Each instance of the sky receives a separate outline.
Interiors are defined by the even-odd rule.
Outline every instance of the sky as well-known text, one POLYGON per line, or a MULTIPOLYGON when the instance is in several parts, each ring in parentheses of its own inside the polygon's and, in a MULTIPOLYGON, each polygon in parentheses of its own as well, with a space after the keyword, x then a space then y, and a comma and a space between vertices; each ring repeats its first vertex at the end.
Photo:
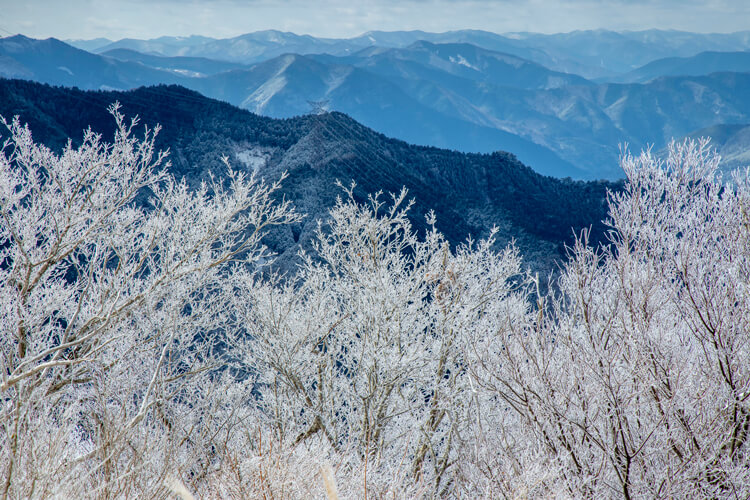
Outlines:
POLYGON ((33 38, 86 39, 102 37, 114 40, 122 38, 153 38, 164 35, 177 36, 197 35, 225 38, 259 30, 272 29, 326 37, 350 37, 372 30, 420 30, 438 32, 459 29, 479 29, 500 33, 524 31, 554 33, 585 29, 637 30, 654 28, 704 32, 728 32, 750 30, 750 1, 744 0, 277 0, 0 0, 0 37, 20 33, 33 38))

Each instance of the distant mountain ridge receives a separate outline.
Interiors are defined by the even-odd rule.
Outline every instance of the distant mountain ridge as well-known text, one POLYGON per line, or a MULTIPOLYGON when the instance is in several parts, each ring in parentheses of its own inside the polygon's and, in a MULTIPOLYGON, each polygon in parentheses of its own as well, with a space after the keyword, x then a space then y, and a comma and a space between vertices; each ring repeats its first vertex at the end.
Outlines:
POLYGON ((490 50, 508 53, 540 64, 553 70, 578 74, 588 79, 606 77, 630 71, 658 58, 691 56, 704 51, 737 51, 750 50, 750 30, 727 34, 718 33, 710 34, 663 30, 627 31, 589 30, 552 34, 529 33, 525 32, 500 34, 477 30, 458 30, 441 33, 432 33, 423 31, 369 32, 350 38, 331 39, 271 30, 266 30, 223 39, 204 37, 164 37, 148 40, 123 39, 106 45, 92 44, 82 41, 71 41, 84 49, 102 52, 115 48, 126 48, 143 52, 168 56, 195 56, 215 58, 246 64, 258 62, 287 53, 310 54, 349 55, 363 48, 374 46, 393 48, 404 48, 420 40, 436 43, 467 43, 490 50))
POLYGON ((655 60, 641 67, 617 77, 613 80, 623 83, 644 83, 659 77, 668 76, 702 76, 717 72, 750 72, 750 51, 736 52, 725 52, 707 51, 688 57, 673 57, 655 60))
MULTIPOLYGON (((277 117, 290 117, 310 112, 310 100, 331 99, 338 109, 383 132, 411 142, 466 151, 487 152, 502 150, 512 151, 542 173, 559 176, 586 177, 586 173, 542 146, 508 132, 480 123, 472 123, 460 118, 447 116, 411 98, 390 81, 359 69, 322 63, 307 57, 289 54, 259 64, 198 78, 173 69, 205 67, 205 59, 168 58, 128 53, 127 62, 111 57, 95 55, 79 50, 53 39, 37 41, 23 37, 0 38, 0 76, 25 78, 57 85, 77 86, 87 89, 124 89, 162 83, 176 83, 254 111, 277 117), (58 60, 75 59, 76 54, 81 62, 78 66, 71 62, 65 74, 49 70, 58 60), (8 61, 16 62, 24 71, 16 70, 1 58, 8 53, 8 61), (15 51, 8 49, 18 45, 33 47, 15 51), (145 64, 156 64, 161 70, 145 64), (11 57, 20 52, 21 57, 11 57)), ((113 55, 121 58, 122 48, 113 55)))
POLYGON ((143 40, 131 38, 127 38, 114 41, 103 39, 99 39, 95 41, 75 40, 69 40, 70 44, 79 48, 97 53, 103 52, 115 49, 129 49, 152 55, 171 56, 182 56, 187 54, 179 53, 186 48, 211 42, 217 39, 201 36, 193 35, 185 37, 164 36, 147 40, 143 40))
POLYGON ((246 68, 246 66, 241 64, 198 57, 191 57, 179 56, 173 57, 159 56, 147 54, 128 49, 112 49, 102 53, 101 55, 122 61, 138 62, 155 69, 171 71, 187 76, 192 76, 199 77, 233 70, 237 69, 246 68))
POLYGON ((342 62, 367 69, 379 66, 377 74, 385 74, 396 71, 399 63, 415 63, 414 69, 420 67, 448 73, 455 76, 473 81, 483 82, 498 86, 531 89, 546 89, 574 85, 587 85, 592 83, 577 75, 550 70, 542 65, 510 54, 486 49, 466 43, 443 43, 437 44, 425 41, 418 41, 404 48, 390 48, 370 47, 347 57, 310 56, 318 60, 342 62))
POLYGON ((59 85, 74 86, 85 88, 102 88, 125 89, 158 82, 165 83, 180 83, 182 79, 181 75, 159 70, 142 64, 102 57, 73 47, 56 39, 37 40, 20 35, 0 39, 0 76, 8 78, 22 78, 59 85))
POLYGON ((750 49, 750 31, 743 31, 732 33, 695 33, 673 30, 613 31, 601 30, 580 30, 567 33, 548 34, 530 33, 511 33, 505 34, 528 46, 532 46, 556 58, 571 58, 584 67, 600 69, 601 75, 590 74, 584 75, 592 78, 609 76, 630 71, 657 59, 668 57, 688 57, 708 50, 715 51, 740 51, 750 49))
MULTIPOLYGON (((692 50, 702 41, 721 47, 748 44, 747 32, 719 36, 657 31, 625 33, 598 31, 554 35, 516 34, 510 37, 469 30, 435 34, 420 32, 374 32, 348 40, 323 39, 272 31, 254 33, 232 39, 236 50, 262 47, 265 54, 313 43, 329 53, 304 55, 289 53, 248 65, 198 57, 150 55, 116 48, 99 57, 55 41, 23 40, 24 50, 8 50, 6 45, 20 45, 17 39, 0 39, 0 75, 95 89, 124 88, 171 82, 271 117, 284 118, 310 113, 317 102, 344 113, 381 132, 413 143, 473 152, 510 151, 538 172, 559 177, 590 178, 617 178, 623 176, 617 165, 620 144, 626 143, 636 150, 652 146, 660 149, 672 138, 721 124, 750 122, 747 72, 729 71, 705 74, 711 67, 704 59, 713 59, 715 69, 745 70, 745 52, 707 52, 684 59, 655 61, 644 67, 646 83, 594 83, 577 75, 561 72, 509 52, 500 52, 471 44, 467 41, 526 51, 531 56, 539 58, 540 51, 517 44, 559 41, 575 58, 594 50, 593 41, 600 40, 604 52, 663 45, 659 53, 692 50), (680 65, 696 68, 697 76, 681 76, 680 65), (433 38, 445 43, 412 39, 433 38)), ((152 42, 187 51, 217 47, 227 40, 160 38, 152 42)), ((643 58, 632 54, 616 64, 627 65, 643 58)))

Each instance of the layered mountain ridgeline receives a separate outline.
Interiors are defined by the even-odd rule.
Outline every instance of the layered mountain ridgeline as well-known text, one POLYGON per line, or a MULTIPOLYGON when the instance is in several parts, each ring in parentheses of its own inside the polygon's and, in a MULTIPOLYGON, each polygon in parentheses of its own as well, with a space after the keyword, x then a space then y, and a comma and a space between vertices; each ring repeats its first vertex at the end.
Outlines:
MULTIPOLYGON (((721 72, 708 75, 658 77, 644 84, 593 83, 575 75, 554 71, 531 60, 465 43, 414 42, 405 47, 368 47, 347 55, 312 55, 286 54, 249 66, 197 57, 147 55, 120 48, 109 48, 105 57, 78 50, 59 41, 13 37, 0 40, 0 75, 93 89, 128 88, 146 84, 175 83, 267 116, 283 118, 309 113, 312 102, 324 101, 331 110, 339 111, 384 134, 414 143, 470 152, 512 151, 522 162, 544 175, 585 179, 618 178, 623 175, 617 164, 620 144, 627 143, 635 151, 652 146, 659 150, 672 139, 709 126, 750 122, 750 72, 721 72)), ((588 33, 570 34, 565 43, 574 52, 599 36, 607 47, 651 47, 653 40, 670 41, 669 50, 680 53, 690 50, 702 37, 658 32, 632 40, 634 34, 588 33)), ((454 32, 436 37, 420 32, 372 33, 372 41, 358 40, 356 44, 400 45, 415 37, 469 40, 495 46, 511 44, 514 40, 480 32, 454 32)), ((242 40, 260 46, 293 49, 309 39, 273 31, 248 35, 231 47, 239 52, 242 40)), ((136 47, 156 49, 170 43, 185 43, 178 52, 191 54, 213 42, 201 39, 169 39, 136 47)), ((739 34, 712 39, 713 46, 741 46, 746 40, 739 34)), ((743 55, 717 58, 716 69, 744 69, 741 63, 729 64, 743 55)), ((342 52, 329 39, 320 50, 342 52)), ((667 63, 655 66, 665 73, 676 70, 667 63)), ((519 33, 517 41, 539 39, 519 33)))
MULTIPOLYGON (((438 145, 466 151, 489 151, 495 146, 516 152, 521 159, 539 172, 583 178, 617 178, 623 175, 617 165, 620 144, 628 144, 636 150, 652 146, 660 149, 672 139, 711 125, 750 121, 750 73, 715 73, 705 76, 679 76, 659 78, 645 84, 595 84, 568 76, 568 84, 544 88, 534 87, 534 80, 545 85, 555 78, 555 73, 516 59, 518 67, 501 72, 479 71, 487 61, 475 56, 469 46, 443 46, 421 43, 407 49, 369 50, 363 54, 341 58, 329 56, 283 56, 234 74, 233 78, 248 86, 230 85, 219 96, 253 111, 277 117, 293 116, 309 109, 308 100, 328 99, 331 109, 344 111, 363 123, 385 133, 417 143, 438 145), (552 155, 530 157, 529 141, 578 168, 577 173, 554 162, 552 155), (521 78, 525 68, 539 70, 533 78, 521 78), (491 130, 504 132, 506 137, 490 135, 491 130), (240 94, 230 94, 229 89, 239 89, 240 94), (468 139, 463 133, 472 129, 468 139)), ((208 95, 220 90, 211 80, 220 80, 221 74, 199 81, 194 88, 208 95)), ((499 63, 501 55, 494 52, 492 60, 499 63)))
POLYGON ((374 73, 386 76, 407 77, 411 80, 426 80, 433 79, 440 81, 446 78, 445 73, 470 81, 481 82, 501 87, 508 87, 528 89, 545 89, 576 85, 584 85, 591 84, 586 79, 573 74, 554 71, 532 61, 502 52, 489 50, 467 43, 450 43, 436 44, 424 41, 418 41, 405 48, 392 48, 372 47, 358 52, 350 56, 340 57, 321 55, 315 57, 316 60, 343 63, 367 69, 372 69, 374 73))
POLYGON ((666 76, 699 76, 719 72, 733 72, 746 73, 750 72, 750 51, 719 52, 715 51, 707 51, 688 57, 672 57, 656 60, 627 73, 615 77, 609 80, 624 83, 640 83, 647 82, 656 78, 666 76))
POLYGON ((432 33, 418 30, 406 31, 370 31, 358 36, 346 39, 322 38, 274 30, 265 30, 224 39, 218 39, 195 36, 187 37, 161 37, 147 40, 125 39, 114 41, 104 39, 88 40, 68 40, 67 42, 76 47, 97 53, 105 53, 114 49, 127 49, 153 55, 207 57, 244 64, 252 64, 290 53, 305 55, 309 54, 350 55, 367 48, 375 47, 404 48, 420 40, 435 43, 466 43, 487 49, 509 53, 555 69, 570 72, 570 68, 583 69, 576 61, 551 57, 545 52, 529 46, 522 41, 489 32, 477 30, 460 30, 441 33, 432 33), (558 68, 561 64, 565 69, 558 68))
POLYGON ((37 40, 20 35, 0 39, 0 76, 8 78, 20 78, 61 85, 101 89, 118 89, 131 88, 156 82, 167 83, 180 83, 181 75, 159 70, 139 63, 128 61, 121 61, 96 55, 73 47, 56 39, 37 40))
POLYGON ((245 65, 230 62, 199 57, 186 57, 182 56, 170 57, 146 54, 132 50, 120 48, 106 51, 101 55, 122 61, 126 61, 137 62, 157 69, 170 71, 187 76, 198 77, 239 69, 246 68, 245 65))
POLYGON ((506 35, 522 45, 533 47, 553 58, 577 62, 580 69, 571 71, 589 78, 608 77, 635 69, 657 59, 669 57, 688 57, 707 50, 724 52, 750 49, 750 30, 731 33, 697 33, 673 30, 614 31, 598 29, 596 30, 578 30, 567 33, 546 34, 534 33, 511 33, 506 35))
POLYGON ((750 50, 750 31, 731 33, 695 33, 671 30, 653 30, 641 31, 578 30, 568 33, 546 34, 525 32, 501 34, 478 30, 460 30, 438 33, 419 31, 372 31, 347 39, 320 38, 275 30, 265 30, 224 39, 217 39, 197 36, 183 37, 161 37, 148 40, 124 39, 115 42, 103 39, 87 41, 79 40, 69 41, 76 47, 101 53, 116 48, 125 48, 141 52, 169 56, 191 56, 206 57, 248 64, 270 59, 287 53, 349 55, 368 47, 404 48, 418 41, 437 43, 467 43, 486 49, 510 54, 535 62, 553 70, 581 75, 587 78, 601 78, 627 72, 659 58, 691 56, 706 50, 726 52, 750 50))
POLYGON ((247 68, 214 73, 221 63, 215 60, 213 67, 206 59, 183 57, 159 57, 113 49, 109 56, 99 56, 80 50, 54 39, 36 40, 21 36, 0 39, 0 76, 28 79, 56 85, 77 86, 85 89, 124 90, 143 85, 166 83, 175 83, 256 112, 279 118, 295 116, 309 112, 310 102, 326 98, 331 104, 331 108, 348 114, 376 130, 412 143, 473 152, 491 152, 499 149, 512 151, 523 161, 542 173, 559 177, 585 178, 591 176, 564 160, 548 149, 529 140, 499 129, 490 123, 447 114, 413 98, 392 81, 367 71, 344 64, 320 62, 307 57, 290 54, 247 68))
POLYGON ((411 143, 434 146, 468 152, 491 152, 499 149, 513 151, 522 161, 541 173, 561 177, 585 178, 598 177, 575 166, 547 148, 517 134, 498 128, 489 116, 471 103, 473 96, 467 91, 480 87, 483 94, 494 88, 486 83, 471 81, 442 72, 424 68, 424 72, 434 73, 434 78, 412 79, 408 76, 382 75, 370 70, 335 61, 320 61, 315 57, 289 54, 255 65, 251 68, 189 81, 186 85, 208 96, 224 100, 254 112, 277 118, 285 118, 309 113, 311 101, 325 101, 330 109, 343 112, 375 130, 411 143))
POLYGON ((171 149, 172 172, 195 185, 212 173, 221 176, 224 171, 221 155, 228 155, 235 168, 255 172, 272 181, 284 171, 290 173, 280 193, 309 215, 303 223, 274 232, 267 243, 282 256, 280 264, 290 270, 300 244, 307 245, 318 221, 341 193, 334 181, 357 182, 356 195, 361 198, 378 191, 397 192, 405 185, 415 202, 410 217, 417 228, 424 231, 426 211, 435 209, 439 227, 454 245, 465 240, 467 236, 483 237, 493 225, 499 226, 498 244, 502 246, 514 239, 529 265, 542 272, 554 269, 554 260, 564 257, 564 247, 580 229, 592 227, 594 238, 600 238, 605 228, 601 222, 606 216, 606 190, 618 184, 559 180, 537 174, 508 153, 472 154, 411 145, 375 132, 338 112, 280 120, 259 116, 177 86, 158 86, 125 92, 91 91, 55 87, 18 80, 0 80, 0 113, 7 118, 15 114, 30 125, 35 138, 59 150, 70 136, 74 142, 80 141, 82 130, 89 126, 109 138, 115 126, 105 107, 118 100, 127 116, 138 115, 144 124, 163 126, 157 146, 171 149))

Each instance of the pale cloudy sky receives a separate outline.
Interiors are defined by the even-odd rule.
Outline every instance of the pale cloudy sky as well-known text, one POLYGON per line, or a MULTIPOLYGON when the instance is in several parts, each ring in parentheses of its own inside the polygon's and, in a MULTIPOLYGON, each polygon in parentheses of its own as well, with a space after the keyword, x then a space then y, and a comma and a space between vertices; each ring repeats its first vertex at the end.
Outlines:
POLYGON ((47 0, 0 0, 0 37, 20 33, 37 38, 85 39, 104 37, 117 40, 124 37, 151 38, 163 35, 183 35, 198 34, 220 38, 266 29, 274 29, 318 36, 345 37, 357 35, 369 30, 409 30, 442 31, 471 28, 496 32, 531 31, 551 33, 585 29, 637 30, 655 28, 705 32, 726 32, 750 30, 750 0, 744 0, 47 0))

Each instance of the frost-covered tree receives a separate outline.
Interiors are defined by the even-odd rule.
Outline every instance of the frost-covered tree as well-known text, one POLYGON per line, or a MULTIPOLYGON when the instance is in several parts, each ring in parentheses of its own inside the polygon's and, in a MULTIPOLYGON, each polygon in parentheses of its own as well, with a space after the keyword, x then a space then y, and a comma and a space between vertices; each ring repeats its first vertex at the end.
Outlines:
POLYGON ((204 497, 257 498, 310 498, 324 495, 321 465, 344 498, 661 497, 747 497, 750 493, 750 182, 746 174, 724 184, 716 169, 718 160, 705 141, 673 144, 665 163, 646 153, 621 160, 628 179, 624 192, 610 196, 610 242, 592 249, 584 232, 561 267, 561 278, 545 288, 525 273, 513 246, 497 253, 493 237, 451 248, 429 215, 427 233, 418 235, 409 224, 406 193, 358 202, 351 187, 320 224, 312 248, 293 277, 255 273, 253 264, 268 257, 261 239, 269 226, 300 220, 288 203, 272 201, 279 184, 268 185, 235 172, 192 190, 165 173, 165 154, 154 152, 155 129, 138 141, 115 105, 116 135, 110 145, 88 130, 79 149, 69 145, 59 156, 34 142, 28 129, 13 121, 0 160, 0 490, 2 497, 151 498, 187 488, 204 497))
POLYGON ((524 316, 528 306, 512 280, 520 273, 520 260, 512 248, 499 255, 492 250, 493 240, 467 243, 454 251, 434 227, 422 237, 413 231, 406 215, 405 191, 387 203, 377 194, 363 204, 357 203, 350 189, 345 200, 338 200, 326 227, 319 227, 314 255, 307 255, 295 281, 259 286, 237 273, 238 284, 250 283, 249 292, 238 296, 241 322, 248 328, 248 342, 243 346, 248 367, 259 375, 260 391, 269 421, 278 439, 290 447, 310 439, 323 440, 336 451, 355 454, 370 464, 372 477, 389 477, 402 468, 411 481, 422 483, 433 494, 450 492, 457 453, 468 427, 472 426, 475 400, 465 362, 467 332, 501 328, 496 317, 524 316))
POLYGON ((155 130, 147 130, 140 141, 132 135, 136 121, 127 124, 115 105, 110 109, 118 125, 111 145, 89 130, 78 148, 69 145, 59 155, 33 142, 30 131, 16 120, 6 125, 9 135, 0 158, 0 444, 0 497, 8 498, 59 496, 143 497, 164 495, 162 483, 167 473, 198 477, 221 449, 219 430, 229 422, 221 409, 230 390, 211 391, 225 380, 217 370, 220 359, 215 352, 217 336, 226 318, 228 301, 220 295, 221 283, 237 262, 252 263, 267 253, 260 241, 267 227, 298 219, 290 205, 273 203, 272 194, 279 184, 267 185, 230 170, 226 182, 212 182, 193 192, 165 172, 165 153, 154 152, 155 130))
POLYGON ((499 405, 518 416, 518 427, 505 432, 511 438, 499 462, 521 473, 545 463, 546 473, 523 485, 532 496, 555 493, 576 497, 677 497, 744 498, 750 494, 750 313, 750 221, 748 214, 750 187, 747 176, 738 176, 730 183, 723 183, 716 170, 718 158, 704 141, 672 144, 665 164, 647 153, 623 156, 622 166, 629 179, 625 191, 610 198, 611 245, 597 249, 587 246, 585 234, 574 247, 559 283, 559 293, 540 304, 540 319, 499 340, 478 343, 476 362, 468 363, 478 385, 498 397, 499 405))

